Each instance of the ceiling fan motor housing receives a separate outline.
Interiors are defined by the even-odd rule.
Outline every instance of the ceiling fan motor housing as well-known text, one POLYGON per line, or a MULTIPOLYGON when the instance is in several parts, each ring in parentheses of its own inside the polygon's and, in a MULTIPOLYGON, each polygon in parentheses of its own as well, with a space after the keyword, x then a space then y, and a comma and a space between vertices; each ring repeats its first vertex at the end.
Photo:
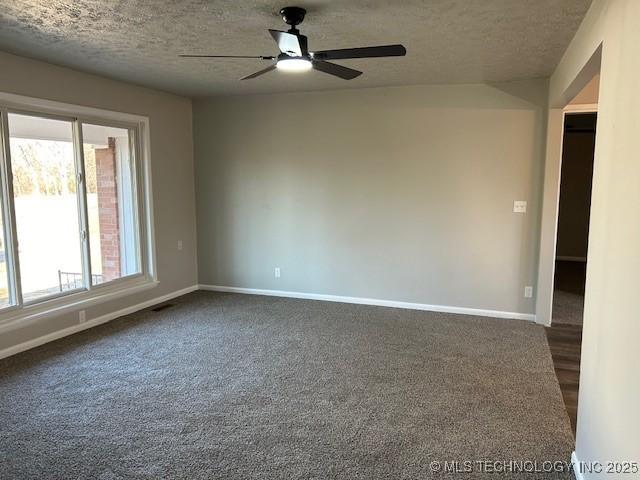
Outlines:
POLYGON ((280 10, 280 14, 285 22, 286 23, 291 26, 291 30, 296 31, 298 30, 295 27, 301 23, 304 19, 306 12, 304 8, 292 6, 290 7, 285 7, 280 10))

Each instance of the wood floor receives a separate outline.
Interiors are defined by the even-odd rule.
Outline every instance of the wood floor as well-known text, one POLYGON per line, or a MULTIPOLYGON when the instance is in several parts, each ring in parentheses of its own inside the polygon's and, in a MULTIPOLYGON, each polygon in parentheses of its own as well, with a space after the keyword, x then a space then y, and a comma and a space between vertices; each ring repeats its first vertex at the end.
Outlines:
POLYGON ((571 423, 572 428, 575 436, 579 383, 582 330, 582 326, 556 323, 549 327, 545 328, 549 345, 553 360, 555 372, 560 385, 564 401, 571 423))

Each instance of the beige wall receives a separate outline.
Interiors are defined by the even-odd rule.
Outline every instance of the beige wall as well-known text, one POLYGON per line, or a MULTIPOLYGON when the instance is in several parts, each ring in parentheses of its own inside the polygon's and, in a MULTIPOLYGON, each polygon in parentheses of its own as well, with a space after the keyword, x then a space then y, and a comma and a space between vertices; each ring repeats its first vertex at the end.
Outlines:
POLYGON ((600 75, 596 74, 575 97, 569 103, 569 105, 597 105, 598 101, 599 88, 600 82, 600 75))
POLYGON ((537 254, 537 231, 547 91, 546 80, 497 85, 425 86, 228 98, 194 101, 194 125, 198 216, 199 280, 205 284, 347 296, 524 313, 534 312, 533 300, 523 298, 524 285, 535 285, 537 254), (512 213, 514 200, 529 200, 529 214, 512 213), (281 267, 282 278, 274 278, 274 267, 281 267))
MULTIPOLYGON (((553 107, 562 107, 591 76, 589 59, 602 43, 601 70, 588 258, 576 450, 577 457, 582 461, 640 461, 640 356, 638 349, 640 338, 640 311, 638 305, 638 273, 640 269, 640 141, 640 92, 637 87, 640 73, 640 2, 636 0, 596 0, 550 81, 550 102, 553 107)), ((584 478, 605 477, 593 474, 584 478)), ((636 476, 623 474, 621 478, 636 476)))
MULTIPOLYGON (((87 320, 196 284, 196 237, 194 195, 191 100, 103 78, 0 52, 0 91, 22 95, 147 116, 150 118, 150 149, 153 186, 154 220, 156 240, 156 255, 159 286, 145 292, 100 305, 87 310, 87 320), (177 241, 182 239, 184 247, 182 251, 177 250, 177 241)), ((78 314, 74 312, 55 318, 48 318, 21 328, 0 331, 0 350, 78 324, 78 314)))

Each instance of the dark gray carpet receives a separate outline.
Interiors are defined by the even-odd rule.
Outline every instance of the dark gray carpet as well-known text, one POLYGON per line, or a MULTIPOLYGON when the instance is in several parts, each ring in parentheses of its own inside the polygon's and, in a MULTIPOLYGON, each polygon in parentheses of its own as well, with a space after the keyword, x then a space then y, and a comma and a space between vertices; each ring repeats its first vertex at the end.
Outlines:
POLYGON ((584 303, 584 295, 559 290, 555 290, 553 294, 553 301, 552 320, 553 324, 563 324, 582 325, 583 321, 584 303))
POLYGON ((578 262, 557 260, 555 273, 553 299, 552 323, 557 324, 565 324, 582 325, 583 318, 586 272, 586 262, 578 262))
POLYGON ((178 299, 175 306, 158 312, 144 311, 1 361, 0 368, 1 479, 118 479, 122 478, 241 479, 289 479, 558 478, 569 478, 567 474, 506 475, 482 474, 475 465, 471 474, 432 474, 429 464, 434 461, 568 461, 574 443, 542 327, 526 322, 290 299, 197 292, 178 299))

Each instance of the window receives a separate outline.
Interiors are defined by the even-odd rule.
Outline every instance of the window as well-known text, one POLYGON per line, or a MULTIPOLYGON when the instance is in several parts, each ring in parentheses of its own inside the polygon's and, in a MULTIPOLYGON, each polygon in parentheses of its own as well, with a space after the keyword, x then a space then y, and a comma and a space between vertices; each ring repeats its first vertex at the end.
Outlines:
POLYGON ((23 300, 27 303, 36 299, 83 287, 82 281, 67 281, 66 275, 77 275, 82 279, 82 260, 81 231, 77 195, 77 171, 75 165, 72 122, 10 113, 8 117, 13 194, 18 245, 18 261, 20 268, 20 283, 23 300))
MULTIPOLYGON (((153 282, 151 233, 149 229, 148 192, 144 190, 146 175, 145 165, 141 160, 144 150, 140 140, 147 121, 142 117, 106 112, 103 119, 97 110, 56 104, 54 110, 33 108, 32 102, 25 106, 0 106, 1 173, 0 246, 0 321, 6 316, 5 312, 20 309, 25 311, 55 302, 63 306, 70 297, 75 302, 96 298, 106 292, 130 291, 130 286, 153 282), (86 118, 82 111, 90 111, 86 118)), ((13 96, 0 93, 0 99, 13 96)))
POLYGON ((83 124, 83 133, 89 233, 91 257, 92 283, 96 284, 110 281, 125 276, 139 273, 134 182, 134 167, 131 149, 131 139, 129 130, 90 124, 83 124))

